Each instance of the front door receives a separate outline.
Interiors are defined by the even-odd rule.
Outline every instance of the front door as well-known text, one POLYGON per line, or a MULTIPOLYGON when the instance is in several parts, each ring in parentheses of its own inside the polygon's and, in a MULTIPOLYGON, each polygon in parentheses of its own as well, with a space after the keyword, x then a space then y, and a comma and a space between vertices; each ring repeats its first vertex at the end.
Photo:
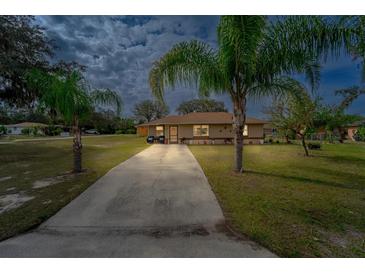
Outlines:
POLYGON ((170 126, 169 129, 169 142, 172 143, 178 143, 178 127, 176 126, 170 126))

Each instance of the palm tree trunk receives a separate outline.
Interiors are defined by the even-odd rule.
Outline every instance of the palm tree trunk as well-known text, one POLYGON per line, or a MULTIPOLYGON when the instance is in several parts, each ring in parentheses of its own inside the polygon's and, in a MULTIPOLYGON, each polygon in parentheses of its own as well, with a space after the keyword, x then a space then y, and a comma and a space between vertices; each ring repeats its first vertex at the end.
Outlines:
POLYGON ((309 156, 308 148, 307 147, 305 141, 305 135, 303 135, 305 134, 301 135, 301 139, 302 145, 305 151, 305 156, 309 156))
POLYGON ((234 171, 243 173, 242 172, 244 171, 243 166, 243 140, 244 138, 243 133, 245 122, 245 102, 240 100, 234 100, 234 110, 233 125, 235 134, 234 139, 235 150, 234 161, 235 166, 234 167, 234 171))
POLYGON ((81 131, 79 127, 78 119, 77 116, 74 120, 73 131, 74 135, 73 142, 73 152, 74 164, 73 171, 74 173, 78 173, 82 171, 82 155, 81 148, 82 150, 81 135, 81 131))

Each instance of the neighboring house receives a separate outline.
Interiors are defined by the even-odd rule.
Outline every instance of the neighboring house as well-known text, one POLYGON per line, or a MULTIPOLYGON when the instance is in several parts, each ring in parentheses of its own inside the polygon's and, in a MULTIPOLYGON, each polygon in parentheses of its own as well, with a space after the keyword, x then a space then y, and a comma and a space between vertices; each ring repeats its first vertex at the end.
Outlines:
POLYGON ((348 126, 347 129, 347 136, 349 140, 355 141, 355 140, 354 136, 356 132, 360 126, 365 125, 365 120, 361 120, 363 121, 359 121, 354 123, 353 124, 348 126))
POLYGON ((43 133, 44 128, 48 127, 48 125, 40 123, 30 122, 25 122, 17 124, 4 125, 7 129, 7 134, 10 135, 20 135, 22 134, 22 130, 26 128, 36 128, 40 129, 38 130, 40 134, 43 133))
POLYGON ((276 132, 276 130, 270 122, 266 122, 268 123, 265 123, 263 127, 264 135, 266 137, 274 137, 276 132))
MULTIPOLYGON (((223 112, 197 112, 184 115, 169 116, 147 123, 141 124, 137 126, 137 134, 140 136, 165 136, 167 143, 205 144, 218 144, 233 143, 234 136, 233 123, 233 116, 231 113, 223 112)), ((249 144, 262 144, 264 141, 264 126, 267 122, 259 119, 247 117, 244 132, 244 143, 249 144)))

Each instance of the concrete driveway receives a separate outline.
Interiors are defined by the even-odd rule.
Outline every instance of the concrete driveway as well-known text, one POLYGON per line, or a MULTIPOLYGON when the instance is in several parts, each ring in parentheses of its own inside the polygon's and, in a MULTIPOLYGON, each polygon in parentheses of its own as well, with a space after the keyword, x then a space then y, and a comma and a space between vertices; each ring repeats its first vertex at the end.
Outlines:
POLYGON ((114 168, 54 216, 32 232, 0 242, 0 257, 6 257, 274 257, 275 255, 251 241, 239 239, 227 233, 222 212, 206 178, 197 161, 185 145, 153 145, 114 168))

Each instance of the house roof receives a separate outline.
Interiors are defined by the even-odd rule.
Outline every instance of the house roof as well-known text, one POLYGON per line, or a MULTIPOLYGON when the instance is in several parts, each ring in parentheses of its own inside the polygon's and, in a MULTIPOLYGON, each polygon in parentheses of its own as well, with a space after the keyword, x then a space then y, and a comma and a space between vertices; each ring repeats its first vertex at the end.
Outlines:
POLYGON ((365 120, 359 120, 361 121, 357 121, 347 126, 350 127, 359 127, 363 125, 365 125, 365 120))
POLYGON ((22 128, 39 127, 48 127, 48 125, 47 124, 31 122, 21 122, 23 123, 13 124, 5 125, 5 127, 10 128, 15 128, 13 127, 22 128))
MULTIPOLYGON (((226 112, 194 112, 184 115, 175 115, 167 116, 163 118, 152 121, 148 123, 141 124, 136 127, 139 127, 152 125, 177 124, 233 124, 233 114, 226 112)), ((266 121, 255 118, 250 117, 246 117, 246 124, 266 124, 266 121)))

